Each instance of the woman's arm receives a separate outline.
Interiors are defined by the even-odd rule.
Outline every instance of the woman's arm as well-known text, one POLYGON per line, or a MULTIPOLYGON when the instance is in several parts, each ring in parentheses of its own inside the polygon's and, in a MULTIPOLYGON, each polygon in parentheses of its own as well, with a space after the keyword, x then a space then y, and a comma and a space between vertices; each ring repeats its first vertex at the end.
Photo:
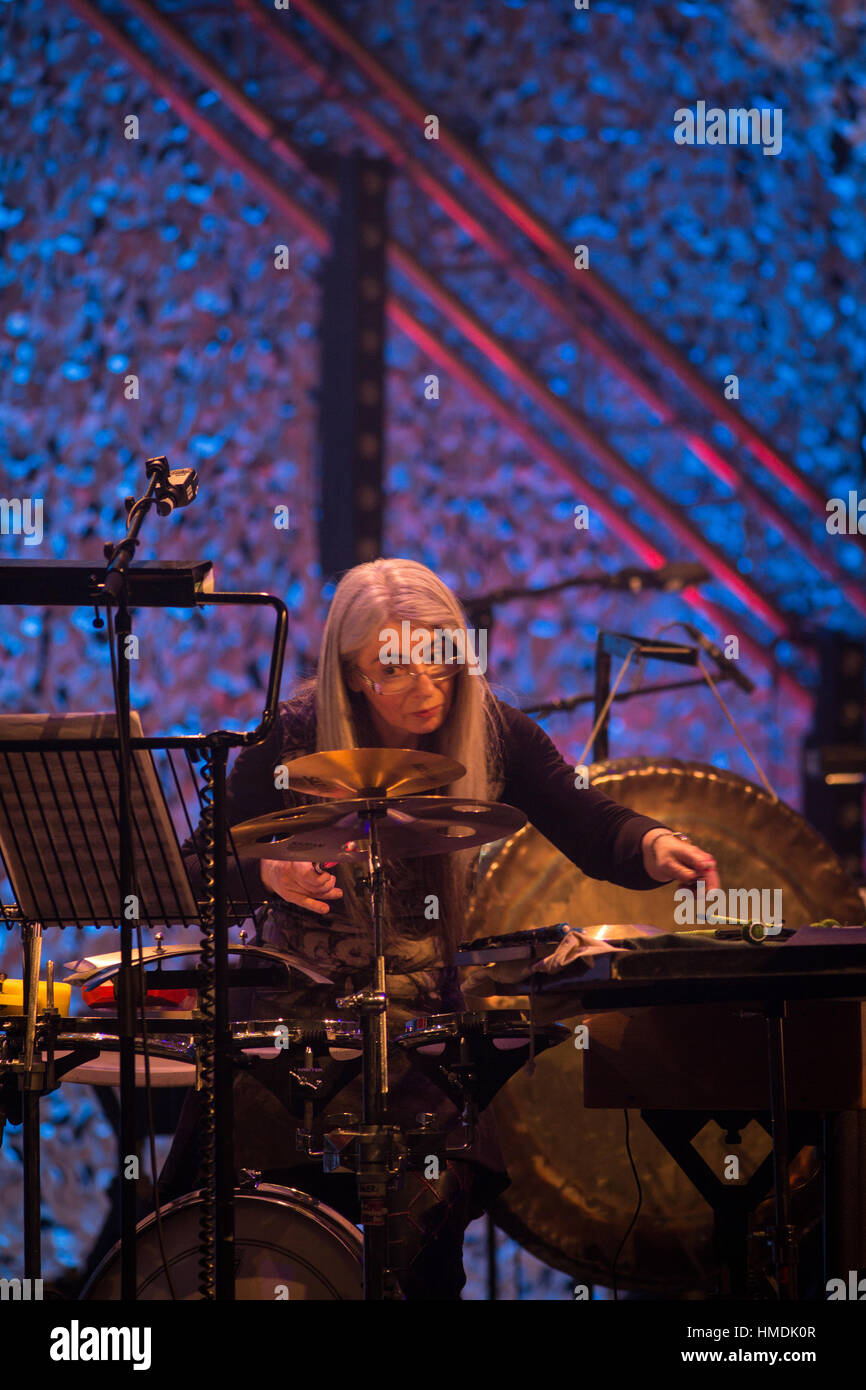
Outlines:
POLYGON ((505 784, 501 799, 523 810, 533 825, 589 877, 609 881, 629 889, 648 890, 675 878, 689 881, 705 875, 711 887, 710 873, 715 873, 714 862, 705 852, 681 839, 658 821, 630 810, 592 786, 582 786, 574 768, 567 764, 548 735, 528 716, 499 700, 498 707, 505 723, 506 739, 504 754, 505 784))

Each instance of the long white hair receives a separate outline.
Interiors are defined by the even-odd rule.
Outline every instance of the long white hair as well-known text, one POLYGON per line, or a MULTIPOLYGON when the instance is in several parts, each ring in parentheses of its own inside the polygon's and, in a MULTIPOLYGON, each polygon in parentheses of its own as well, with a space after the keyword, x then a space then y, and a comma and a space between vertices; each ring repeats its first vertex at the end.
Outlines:
MULTIPOLYGON (((412 627, 464 632, 463 652, 471 652, 466 616, 455 594, 425 565, 403 558, 379 559, 353 567, 340 580, 332 600, 321 643, 316 682, 317 749, 321 750, 373 746, 380 742, 367 713, 366 696, 350 690, 346 678, 364 644, 387 628, 408 621, 412 627)), ((440 790, 443 795, 495 801, 501 788, 500 731, 491 690, 482 672, 463 661, 457 669, 450 710, 440 728, 423 737, 420 747, 455 759, 466 767, 466 775, 440 790)), ((428 861, 446 899, 439 925, 444 944, 451 949, 461 937, 459 914, 466 901, 467 876, 477 855, 473 850, 435 857, 440 861, 438 870, 428 861)))

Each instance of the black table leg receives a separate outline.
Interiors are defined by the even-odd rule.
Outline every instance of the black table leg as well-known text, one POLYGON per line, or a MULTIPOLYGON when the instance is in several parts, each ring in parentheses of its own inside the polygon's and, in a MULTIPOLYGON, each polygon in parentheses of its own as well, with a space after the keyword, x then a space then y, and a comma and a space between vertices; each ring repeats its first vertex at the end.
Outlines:
POLYGON ((791 1220, 791 1202, 789 1168, 789 1137, 783 1023, 786 1012, 785 1001, 766 1005, 766 1016, 773 1153, 773 1173, 775 1197, 775 1226, 773 1246, 778 1298, 783 1301, 797 1300, 798 1295, 798 1256, 796 1235, 791 1220))

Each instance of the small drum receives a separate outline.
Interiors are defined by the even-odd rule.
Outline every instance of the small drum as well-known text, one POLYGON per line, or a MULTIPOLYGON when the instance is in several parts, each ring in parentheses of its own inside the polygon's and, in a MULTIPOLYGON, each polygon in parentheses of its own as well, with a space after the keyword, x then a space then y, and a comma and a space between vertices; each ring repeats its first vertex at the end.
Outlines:
POLYGON ((232 1031, 235 1050, 263 1060, 274 1060, 287 1054, 294 1058, 310 1049, 316 1057, 329 1056, 334 1062, 349 1062, 362 1057, 363 1039, 360 1024, 356 1019, 334 1018, 285 1018, 281 1019, 232 1023, 232 1031))
MULTIPOLYGON (((295 1068, 308 1061, 307 1049, 317 1061, 330 1059, 335 1064, 350 1063, 361 1058, 363 1047, 360 1025, 353 1019, 287 1019, 240 1021, 231 1023, 233 1049, 236 1062, 243 1065, 243 1058, 274 1062, 286 1057, 295 1068)), ((78 1018, 76 1030, 58 1034, 54 1053, 56 1063, 68 1057, 72 1048, 82 1045, 99 1046, 99 1055, 87 1060, 63 1074, 61 1081, 96 1086, 120 1086, 120 1042, 117 1034, 101 1030, 98 1026, 110 1020, 78 1018), (83 1031, 90 1023, 93 1031, 83 1031)), ((194 1034, 185 1032, 166 1036, 149 1036, 150 1078, 152 1087, 186 1087, 195 1085, 197 1045, 194 1034)), ((135 1070, 137 1086, 145 1086, 145 1064, 141 1036, 135 1038, 135 1070)))
MULTIPOLYGON (((362 1238, 358 1229, 338 1213, 305 1193, 274 1185, 262 1184, 235 1192, 235 1296, 237 1300, 296 1301, 362 1300, 362 1238)), ((160 1214, 166 1257, 177 1301, 199 1300, 199 1227, 202 1205, 199 1194, 191 1194, 161 1208, 160 1214)), ((172 1300, 159 1246, 155 1213, 138 1224, 136 1235, 137 1300, 146 1301, 172 1300)), ((104 1258, 80 1295, 83 1300, 116 1300, 120 1298, 120 1244, 104 1258)))
MULTIPOLYGON (((277 1084, 285 1108, 307 1130, 316 1129, 315 1123, 334 1097, 357 1076, 361 1069, 363 1052, 363 1036, 358 1020, 343 1018, 294 1018, 232 1023, 235 1068, 249 1070, 254 1080, 270 1087, 277 1084)), ((266 1167, 271 1165, 258 1162, 246 1166, 266 1167)))
MULTIPOLYGON (((59 1033, 53 1054, 57 1063, 70 1055, 71 1049, 84 1045, 100 1047, 99 1054, 64 1073, 60 1081, 95 1086, 120 1086, 120 1040, 116 1034, 96 1031, 92 1032, 59 1033)), ((194 1085, 196 1078, 196 1052, 194 1038, 187 1033, 170 1037, 148 1036, 150 1083, 152 1087, 185 1087, 194 1085)), ((135 1085, 144 1087, 145 1083, 145 1062, 141 1038, 135 1038, 135 1085)))
POLYGON ((407 1022, 403 1030, 394 1040, 410 1057, 414 1065, 430 1079, 460 1108, 471 1098, 481 1110, 491 1101, 497 1092, 530 1058, 563 1041, 570 1031, 561 1024, 532 1026, 528 1013, 518 1010, 495 1010, 422 1016, 407 1022))

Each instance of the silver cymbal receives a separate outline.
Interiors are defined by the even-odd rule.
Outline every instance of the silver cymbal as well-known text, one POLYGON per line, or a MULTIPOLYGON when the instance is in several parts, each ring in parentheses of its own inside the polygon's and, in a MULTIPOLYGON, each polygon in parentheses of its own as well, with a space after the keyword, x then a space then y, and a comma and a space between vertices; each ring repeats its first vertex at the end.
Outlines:
POLYGON ((421 796, 396 799, 382 797, 333 801, 262 816, 233 827, 231 833, 240 857, 282 860, 366 862, 370 810, 384 810, 377 822, 380 851, 383 859, 398 859, 466 850, 510 836, 527 823, 525 814, 510 805, 450 797, 421 796))

